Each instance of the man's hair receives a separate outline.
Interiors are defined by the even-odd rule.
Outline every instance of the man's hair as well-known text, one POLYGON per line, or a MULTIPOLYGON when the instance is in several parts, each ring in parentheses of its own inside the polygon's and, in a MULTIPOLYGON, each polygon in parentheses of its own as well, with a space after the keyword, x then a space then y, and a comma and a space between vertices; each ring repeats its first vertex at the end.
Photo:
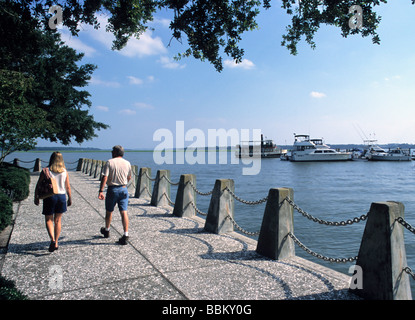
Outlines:
POLYGON ((123 157, 124 155, 124 148, 122 146, 118 145, 117 145, 113 147, 112 152, 114 157, 118 157, 119 156, 123 157))

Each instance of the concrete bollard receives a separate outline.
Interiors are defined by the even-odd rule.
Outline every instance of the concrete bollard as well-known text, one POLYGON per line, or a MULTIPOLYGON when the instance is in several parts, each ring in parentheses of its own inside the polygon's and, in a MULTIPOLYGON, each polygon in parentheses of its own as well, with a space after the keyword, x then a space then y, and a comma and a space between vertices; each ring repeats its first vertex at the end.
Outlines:
POLYGON ((88 159, 83 159, 82 164, 81 172, 84 173, 85 173, 86 168, 88 159))
POLYGON ((140 168, 136 183, 136 187, 135 196, 136 198, 147 199, 151 199, 152 196, 151 191, 151 168, 143 167, 144 168, 140 168))
POLYGON ((102 160, 101 162, 101 166, 99 175, 98 180, 101 180, 103 171, 104 169, 105 164, 106 166, 107 161, 102 160))
POLYGON ((93 176, 93 174, 94 174, 97 163, 97 160, 92 160, 92 164, 89 172, 89 176, 93 176))
POLYGON ((166 206, 170 205, 166 196, 167 195, 170 199, 170 184, 167 180, 166 178, 170 179, 170 170, 158 170, 157 173, 153 191, 150 204, 153 206, 166 206))
POLYGON ((136 181, 135 179, 137 175, 138 171, 138 166, 136 165, 131 165, 131 169, 132 173, 131 178, 129 185, 129 189, 133 191, 129 192, 132 194, 133 192, 135 195, 136 189, 133 188, 136 188, 136 181))
POLYGON ((287 197, 293 200, 293 189, 289 188, 274 188, 269 190, 268 198, 264 212, 263 219, 257 244, 256 252, 266 257, 277 260, 295 256, 295 244, 292 239, 288 235, 289 232, 294 233, 293 222, 293 208, 289 203, 283 200, 287 197))
POLYGON ((42 171, 41 159, 40 158, 36 158, 34 167, 33 172, 38 172, 42 171))
POLYGON ((376 300, 412 300, 409 275, 402 269, 407 267, 406 254, 404 242, 404 231, 403 227, 396 219, 404 216, 404 204, 397 202, 377 202, 371 204, 356 264, 361 270, 362 281, 360 287, 351 284, 350 291, 365 299, 376 300))
POLYGON ((220 234, 234 231, 234 227, 232 221, 228 217, 229 214, 233 219, 234 215, 234 199, 232 195, 224 189, 227 187, 234 193, 234 180, 230 179, 220 179, 216 180, 209 207, 204 228, 205 231, 213 233, 220 234))
POLYGON ((84 173, 87 174, 89 169, 89 167, 91 163, 91 159, 86 159, 86 163, 84 169, 84 173))
POLYGON ((82 171, 83 164, 84 160, 83 158, 79 158, 78 161, 77 167, 76 171, 82 171))
POLYGON ((194 174, 185 174, 181 175, 176 197, 173 214, 178 217, 192 217, 196 215, 194 207, 192 203, 196 204, 196 193, 190 183, 191 183, 195 186, 196 182, 196 178, 194 174))

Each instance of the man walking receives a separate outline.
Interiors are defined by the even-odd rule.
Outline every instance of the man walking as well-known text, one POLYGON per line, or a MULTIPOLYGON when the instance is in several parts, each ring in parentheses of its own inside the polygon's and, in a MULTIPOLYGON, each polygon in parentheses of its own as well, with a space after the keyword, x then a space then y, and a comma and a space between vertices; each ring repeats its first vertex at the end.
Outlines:
POLYGON ((129 195, 128 193, 127 184, 131 178, 132 174, 131 166, 130 162, 124 159, 124 148, 118 145, 113 147, 112 152, 112 159, 108 160, 103 169, 102 177, 98 197, 101 200, 105 200, 106 215, 105 220, 105 226, 100 229, 105 238, 109 237, 112 214, 117 203, 121 215, 124 234, 119 240, 119 244, 126 245, 128 242, 129 237, 128 232, 128 226, 129 222, 127 212, 129 195), (107 183, 108 186, 106 196, 103 195, 104 188, 107 183))

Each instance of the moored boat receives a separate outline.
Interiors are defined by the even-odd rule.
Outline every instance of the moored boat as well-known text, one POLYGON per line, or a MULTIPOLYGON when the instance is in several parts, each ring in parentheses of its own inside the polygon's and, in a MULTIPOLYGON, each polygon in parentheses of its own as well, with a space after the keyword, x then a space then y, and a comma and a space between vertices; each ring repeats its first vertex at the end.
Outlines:
POLYGON ((335 150, 324 144, 322 139, 310 139, 309 135, 298 135, 294 134, 295 139, 289 160, 295 162, 325 161, 344 161, 351 160, 351 152, 343 152, 335 150))
POLYGON ((261 141, 241 141, 241 143, 236 146, 235 155, 236 157, 241 158, 254 157, 259 158, 278 158, 287 151, 280 148, 270 139, 265 139, 261 133, 261 141))
POLYGON ((385 152, 380 152, 372 153, 369 159, 367 160, 374 161, 410 161, 412 157, 411 158, 410 148, 409 150, 405 150, 398 148, 394 149, 390 149, 389 151, 385 152))

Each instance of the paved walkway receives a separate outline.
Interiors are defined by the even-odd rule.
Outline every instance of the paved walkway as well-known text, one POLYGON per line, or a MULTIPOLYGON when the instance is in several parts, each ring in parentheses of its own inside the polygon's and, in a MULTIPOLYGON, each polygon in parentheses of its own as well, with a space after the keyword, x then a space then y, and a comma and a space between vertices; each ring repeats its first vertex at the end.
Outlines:
POLYGON ((110 238, 103 238, 99 231, 104 224, 104 202, 97 199, 99 181, 79 172, 70 172, 70 179, 73 192, 73 204, 63 218, 59 250, 52 253, 48 252, 49 241, 40 207, 33 205, 33 190, 38 176, 31 177, 31 196, 20 204, 7 252, 0 267, 1 274, 7 278, 15 281, 17 288, 31 299, 39 300, 48 299, 92 299, 205 300, 226 300, 231 299, 246 300, 318 299, 339 300, 356 299, 347 290, 351 277, 297 257, 281 261, 272 261, 255 253, 256 241, 235 233, 224 235, 209 234, 203 231, 204 219, 177 218, 171 215, 172 207, 161 208, 149 206, 148 201, 130 197, 129 211, 131 244, 123 246, 116 243, 123 230, 118 212, 114 213, 110 238))

